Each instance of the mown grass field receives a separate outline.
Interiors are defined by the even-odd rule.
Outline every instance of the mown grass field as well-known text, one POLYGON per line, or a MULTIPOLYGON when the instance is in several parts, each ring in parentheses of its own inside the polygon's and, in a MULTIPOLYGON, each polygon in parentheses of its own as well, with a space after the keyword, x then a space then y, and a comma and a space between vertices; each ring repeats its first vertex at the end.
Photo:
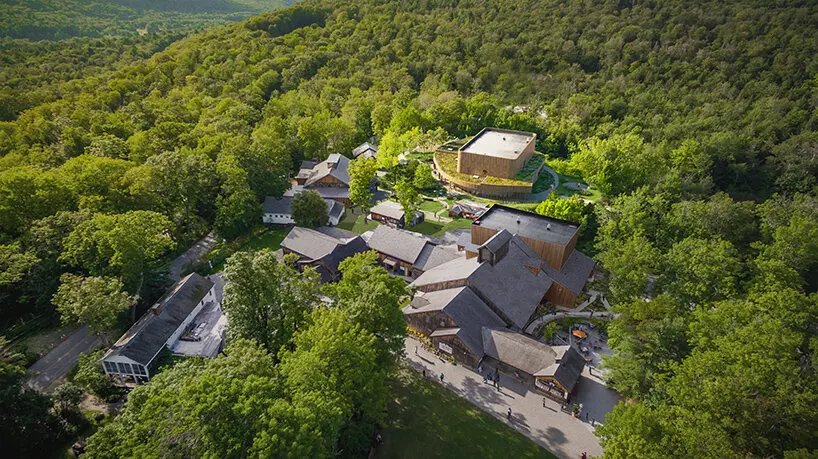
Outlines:
POLYGON ((383 443, 376 451, 376 458, 445 458, 449 459, 464 458, 539 458, 550 459, 556 457, 507 425, 432 381, 425 380, 415 370, 403 369, 391 381, 392 396, 388 403, 387 424, 382 431, 383 443))

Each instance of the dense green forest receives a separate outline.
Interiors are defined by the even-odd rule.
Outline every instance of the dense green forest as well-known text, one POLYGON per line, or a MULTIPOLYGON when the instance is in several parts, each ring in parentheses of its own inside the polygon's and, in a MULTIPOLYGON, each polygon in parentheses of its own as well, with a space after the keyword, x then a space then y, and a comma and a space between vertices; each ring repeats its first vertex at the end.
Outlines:
MULTIPOLYGON (((580 175, 606 195, 594 212, 595 256, 612 277, 602 287, 622 317, 611 324, 610 384, 633 401, 617 407, 598 431, 609 458, 785 456, 818 450, 818 328, 818 27, 818 8, 810 2, 611 2, 400 0, 388 2, 315 0, 196 34, 165 47, 160 37, 132 44, 122 62, 84 44, 95 70, 86 71, 74 60, 57 69, 52 79, 26 69, 27 62, 47 68, 38 51, 4 50, 16 70, 0 101, 0 315, 5 320, 49 310, 62 273, 119 278, 128 294, 138 295, 166 256, 212 228, 225 238, 241 234, 258 221, 262 197, 283 193, 289 175, 301 160, 345 152, 374 135, 380 142, 380 164, 391 167, 396 154, 435 139, 473 134, 486 125, 538 132, 538 146, 563 172, 580 175), (18 96, 19 88, 38 86, 30 100, 18 96)), ((277 428, 289 433, 301 421, 281 418, 227 452, 209 443, 187 451, 216 455, 264 451, 277 428)), ((104 436, 133 445, 163 430, 130 434, 127 427, 154 408, 147 397, 104 436)), ((301 336, 255 352, 252 359, 291 359, 318 337, 301 336)), ((237 374, 298 384, 286 365, 266 375, 251 367, 237 374)), ((204 369, 207 381, 188 376, 191 386, 218 380, 226 370, 217 362, 204 369)), ((297 404, 285 387, 270 390, 282 403, 297 404)), ((224 428, 245 418, 235 414, 206 428, 224 428)), ((297 415, 310 417, 322 404, 298 405, 297 415)), ((183 402, 164 392, 156 396, 170 407, 183 402)), ((340 427, 335 424, 318 437, 329 443, 340 427)), ((53 51, 56 64, 71 45, 57 44, 53 51)), ((126 49, 124 42, 96 43, 104 49, 126 49)))
POLYGON ((36 40, 61 40, 74 37, 101 37, 124 36, 134 37, 151 33, 200 29, 242 20, 256 14, 274 9, 292 2, 281 0, 110 0, 1 0, 0 36, 36 40))

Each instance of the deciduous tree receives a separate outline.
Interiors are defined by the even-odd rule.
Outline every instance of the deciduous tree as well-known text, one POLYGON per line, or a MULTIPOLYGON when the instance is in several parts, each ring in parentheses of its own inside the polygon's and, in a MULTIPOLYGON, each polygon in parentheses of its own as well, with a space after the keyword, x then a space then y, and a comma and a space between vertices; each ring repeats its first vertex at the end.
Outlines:
POLYGON ((298 193, 294 196, 291 202, 291 213, 296 225, 309 228, 319 227, 327 224, 329 220, 328 208, 326 202, 316 190, 306 190, 298 193))
POLYGON ((114 325, 118 314, 129 309, 136 301, 122 290, 124 286, 119 279, 107 277, 83 277, 65 273, 61 277, 61 284, 53 298, 53 302, 60 313, 64 323, 88 325, 90 330, 105 337, 105 332, 114 325))
POLYGON ((225 281, 223 307, 231 322, 228 332, 231 339, 242 338, 254 340, 274 354, 289 343, 293 333, 305 325, 306 318, 310 310, 319 304, 318 274, 312 269, 306 268, 302 274, 286 263, 279 262, 271 251, 264 250, 259 252, 239 252, 230 257, 227 261, 224 274, 225 281))
POLYGON ((366 213, 369 209, 374 196, 371 190, 371 185, 376 176, 378 165, 376 158, 366 158, 360 157, 351 161, 348 171, 350 178, 349 193, 349 197, 353 204, 361 209, 366 213))

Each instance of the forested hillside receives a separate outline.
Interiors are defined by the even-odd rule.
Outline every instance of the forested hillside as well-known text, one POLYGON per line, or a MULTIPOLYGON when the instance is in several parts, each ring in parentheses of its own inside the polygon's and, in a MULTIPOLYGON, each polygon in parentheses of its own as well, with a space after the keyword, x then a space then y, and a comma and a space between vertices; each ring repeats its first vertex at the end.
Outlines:
MULTIPOLYGON (((597 209, 596 257, 612 275, 603 288, 622 317, 610 325, 612 385, 634 401, 615 410, 599 431, 608 457, 781 457, 785 451, 818 449, 818 328, 818 27, 818 7, 808 1, 768 2, 490 1, 345 1, 314 0, 190 36, 139 62, 90 73, 77 69, 79 79, 54 78, 30 104, 7 95, 0 103, 0 254, 0 315, 5 319, 48 309, 62 273, 119 277, 130 294, 138 294, 146 275, 177 245, 183 247, 210 228, 227 238, 243 233, 258 220, 264 195, 280 196, 294 167, 303 159, 345 153, 373 135, 379 140, 381 165, 392 166, 396 154, 435 139, 473 134, 486 125, 538 132, 538 149, 559 160, 553 166, 583 177, 606 195, 597 209)), ((235 447, 256 452, 270 446, 265 436, 235 447)), ((9 95, 37 77, 8 82, 9 95)), ((122 425, 106 430, 137 444, 122 425)), ((224 370, 216 363, 206 369, 217 378, 224 370)), ((297 413, 308 419, 310 406, 297 413)))
POLYGON ((0 36, 38 40, 59 40, 75 37, 127 36, 132 37, 149 33, 198 29, 241 20, 258 13, 274 9, 292 2, 281 0, 110 0, 1 0, 0 36))

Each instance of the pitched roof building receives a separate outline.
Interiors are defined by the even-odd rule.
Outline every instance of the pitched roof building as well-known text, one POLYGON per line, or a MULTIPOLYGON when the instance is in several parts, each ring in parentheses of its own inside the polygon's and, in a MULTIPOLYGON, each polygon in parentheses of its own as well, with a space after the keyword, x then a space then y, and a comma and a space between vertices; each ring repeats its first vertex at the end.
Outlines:
POLYGON ((330 282, 340 280, 341 274, 338 268, 341 261, 358 253, 367 251, 368 247, 362 238, 356 234, 335 228, 324 227, 313 229, 294 227, 281 243, 284 254, 294 253, 300 257, 298 263, 299 267, 311 266, 315 268, 321 276, 323 282, 330 282))
POLYGON ((349 159, 340 154, 336 153, 328 156, 327 160, 321 162, 316 164, 308 161, 302 162, 302 167, 296 177, 297 183, 308 188, 349 186, 350 178, 348 173, 349 159))
POLYGON ((432 269, 441 264, 455 259, 462 258, 462 254, 450 247, 439 246, 435 241, 418 233, 403 230, 384 225, 378 225, 373 231, 367 242, 368 247, 378 252, 381 263, 389 270, 400 273, 409 277, 417 277, 427 270, 432 269))
POLYGON ((376 156, 378 151, 378 147, 368 142, 364 142, 352 151, 353 158, 357 159, 361 157, 365 159, 371 158, 376 156))
POLYGON ((199 312, 208 304, 215 304, 218 300, 214 282, 195 273, 192 273, 179 281, 155 304, 109 349, 102 359, 103 366, 107 374, 131 377, 137 380, 149 380, 152 366, 160 352, 164 349, 172 347, 182 336, 199 312))
MULTIPOLYGON (((389 200, 384 200, 376 204, 370 209, 369 218, 384 224, 401 228, 405 227, 405 213, 402 206, 397 202, 389 200)), ((410 227, 424 220, 424 214, 421 212, 415 212, 410 227)))
MULTIPOLYGON (((291 205, 295 193, 278 198, 269 196, 265 198, 262 208, 263 211, 262 218, 263 223, 272 224, 283 224, 281 225, 296 224, 292 216, 291 205)), ((328 224, 335 226, 339 223, 342 218, 345 211, 345 207, 342 203, 332 199, 323 198, 327 206, 328 216, 328 224)), ((299 191, 304 190, 300 186, 299 191)), ((318 188, 316 191, 322 190, 318 188)), ((333 188, 332 190, 338 190, 333 188)))
POLYGON ((581 292, 594 266, 593 260, 574 250, 579 228, 575 224, 495 205, 472 224, 471 234, 458 239, 457 246, 466 251, 466 257, 454 259, 427 270, 410 284, 417 289, 416 297, 403 311, 409 327, 430 338, 436 347, 468 365, 476 366, 481 359, 493 359, 499 367, 532 384, 548 396, 563 401, 573 391, 585 361, 576 350, 553 348, 519 333, 533 318, 538 306, 545 300, 573 304, 577 295, 581 292), (480 344, 475 343, 476 330, 480 330, 480 344))

